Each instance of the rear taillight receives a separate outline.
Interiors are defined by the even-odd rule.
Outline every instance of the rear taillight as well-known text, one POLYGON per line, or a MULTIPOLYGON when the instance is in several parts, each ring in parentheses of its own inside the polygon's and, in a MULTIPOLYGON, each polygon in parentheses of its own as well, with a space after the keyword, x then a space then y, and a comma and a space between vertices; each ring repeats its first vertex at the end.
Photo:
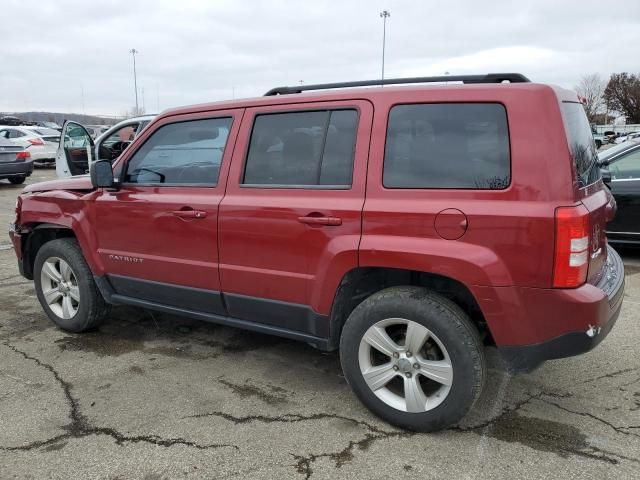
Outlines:
POLYGON ((30 138, 32 139, 28 139, 29 143, 36 146, 40 146, 44 145, 44 141, 42 139, 38 138, 30 138))
POLYGON ((571 288, 579 286, 586 282, 589 264, 589 211, 582 205, 574 207, 560 207, 555 210, 555 250, 553 284, 557 288, 571 288))
POLYGON ((26 151, 16 152, 16 160, 25 160, 29 158, 30 158, 30 152, 26 151))

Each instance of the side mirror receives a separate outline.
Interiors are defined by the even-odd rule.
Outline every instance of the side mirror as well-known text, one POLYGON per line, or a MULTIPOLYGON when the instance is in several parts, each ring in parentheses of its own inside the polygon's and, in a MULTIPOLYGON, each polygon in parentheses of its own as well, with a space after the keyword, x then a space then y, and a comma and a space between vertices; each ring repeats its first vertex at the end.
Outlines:
POLYGON ((609 186, 611 182, 612 178, 611 172, 610 172, 608 168, 603 168, 602 167, 601 172, 602 179, 605 184, 609 186))
POLYGON ((90 165, 90 177, 93 186, 97 188, 110 188, 114 186, 114 177, 111 162, 108 160, 97 160, 90 165))

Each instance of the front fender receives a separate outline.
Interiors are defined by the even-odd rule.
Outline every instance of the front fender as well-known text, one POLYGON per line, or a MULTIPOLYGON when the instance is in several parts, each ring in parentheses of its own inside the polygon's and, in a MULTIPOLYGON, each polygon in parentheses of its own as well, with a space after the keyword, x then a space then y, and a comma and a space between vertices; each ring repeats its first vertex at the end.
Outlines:
POLYGON ((97 254, 97 243, 91 216, 91 206, 98 192, 85 193, 69 191, 51 191, 23 196, 20 213, 20 229, 27 232, 40 228, 59 228, 68 229, 72 231, 78 242, 88 265, 94 275, 104 275, 104 267, 97 254))

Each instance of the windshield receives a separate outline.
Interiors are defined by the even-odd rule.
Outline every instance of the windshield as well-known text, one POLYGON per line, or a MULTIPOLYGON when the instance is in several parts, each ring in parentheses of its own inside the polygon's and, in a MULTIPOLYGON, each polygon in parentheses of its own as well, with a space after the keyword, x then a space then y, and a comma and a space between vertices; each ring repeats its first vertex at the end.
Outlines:
POLYGON ((562 102, 562 112, 565 123, 568 143, 577 176, 576 180, 581 188, 593 183, 600 179, 601 174, 598 166, 596 148, 591 129, 582 104, 575 102, 562 102))

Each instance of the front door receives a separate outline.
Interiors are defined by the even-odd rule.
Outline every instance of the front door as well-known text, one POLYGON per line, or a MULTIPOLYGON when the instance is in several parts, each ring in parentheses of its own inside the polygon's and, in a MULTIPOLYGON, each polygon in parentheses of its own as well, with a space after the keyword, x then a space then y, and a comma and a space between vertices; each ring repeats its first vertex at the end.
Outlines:
POLYGON ((64 177, 87 174, 89 164, 92 160, 92 155, 94 144, 91 136, 85 128, 78 123, 71 121, 66 121, 63 126, 56 155, 56 172, 59 177, 64 177))
POLYGON ((95 221, 101 227, 96 231, 99 255, 111 284, 118 295, 182 310, 218 314, 225 313, 220 297, 217 235, 218 207, 224 192, 224 183, 242 110, 228 110, 218 112, 166 118, 158 122, 136 140, 113 168, 123 185, 116 192, 104 191, 96 201, 95 221))
POLYGON ((246 110, 227 183, 227 192, 221 204, 219 226, 221 283, 230 316, 319 337, 328 335, 328 323, 323 316, 328 315, 333 297, 325 294, 335 284, 336 289, 344 272, 357 266, 357 252, 361 231, 361 213, 364 201, 365 177, 372 112, 372 105, 365 101, 350 101, 261 107, 246 110))

